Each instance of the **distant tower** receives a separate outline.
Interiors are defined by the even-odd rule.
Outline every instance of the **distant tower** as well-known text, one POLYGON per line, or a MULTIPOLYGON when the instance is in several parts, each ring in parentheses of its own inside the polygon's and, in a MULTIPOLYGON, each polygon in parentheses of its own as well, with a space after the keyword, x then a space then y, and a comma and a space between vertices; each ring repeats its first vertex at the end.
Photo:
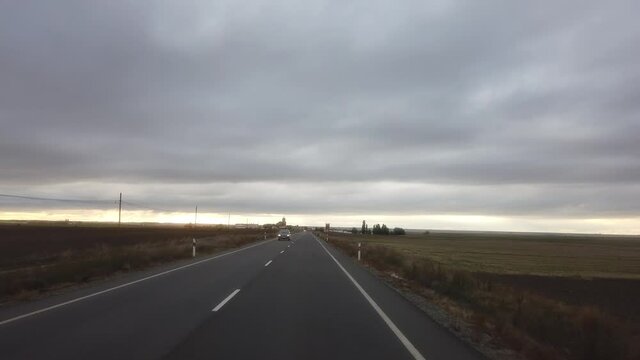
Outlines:
POLYGON ((282 221, 283 226, 284 226, 288 225, 286 223, 286 218, 284 217, 283 216, 282 221))

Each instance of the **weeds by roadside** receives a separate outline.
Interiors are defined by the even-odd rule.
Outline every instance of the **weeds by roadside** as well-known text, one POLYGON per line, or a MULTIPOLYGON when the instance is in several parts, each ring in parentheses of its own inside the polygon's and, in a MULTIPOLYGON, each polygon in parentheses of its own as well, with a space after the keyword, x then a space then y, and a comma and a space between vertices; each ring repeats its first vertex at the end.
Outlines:
MULTIPOLYGON (((433 291, 471 323, 478 334, 485 333, 528 359, 581 359, 588 360, 621 359, 637 359, 640 355, 636 344, 640 338, 636 328, 622 319, 616 318, 595 307, 587 306, 573 306, 532 293, 493 283, 471 272, 449 268, 429 259, 415 258, 387 246, 375 245, 364 248, 364 264, 382 272, 398 276, 418 293, 422 290, 433 291)), ((332 236, 329 241, 352 257, 357 255, 357 241, 332 236)))
MULTIPOLYGON (((94 247, 75 250, 68 249, 51 255, 53 260, 44 263, 38 262, 34 265, 8 269, 0 270, 0 301, 17 301, 30 299, 48 291, 107 277, 114 274, 143 269, 154 265, 177 260, 190 258, 192 249, 191 238, 183 238, 149 242, 134 242, 130 245, 122 244, 115 246, 107 242, 96 243, 94 247)), ((220 235, 207 237, 198 239, 198 254, 210 254, 242 246, 261 239, 264 235, 262 231, 249 232, 245 231, 238 232, 226 231, 220 235)))

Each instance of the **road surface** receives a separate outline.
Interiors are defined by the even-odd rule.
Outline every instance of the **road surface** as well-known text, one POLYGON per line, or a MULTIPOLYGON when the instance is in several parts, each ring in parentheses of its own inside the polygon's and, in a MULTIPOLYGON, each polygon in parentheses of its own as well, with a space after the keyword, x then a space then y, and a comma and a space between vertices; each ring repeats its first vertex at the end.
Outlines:
POLYGON ((335 359, 481 359, 481 355, 434 322, 421 311, 352 260, 306 231, 293 236, 291 241, 265 241, 223 254, 140 273, 54 297, 0 310, 0 359, 335 359))

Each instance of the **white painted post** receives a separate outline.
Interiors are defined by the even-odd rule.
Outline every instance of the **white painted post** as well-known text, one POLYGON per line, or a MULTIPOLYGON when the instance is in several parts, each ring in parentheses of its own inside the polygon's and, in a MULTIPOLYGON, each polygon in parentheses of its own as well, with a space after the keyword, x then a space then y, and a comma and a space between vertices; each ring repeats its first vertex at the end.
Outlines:
POLYGON ((330 223, 326 223, 325 226, 326 237, 326 241, 329 242, 330 223))
POLYGON ((268 239, 267 238, 266 232, 264 232, 264 240, 268 239))
POLYGON ((358 257, 358 261, 361 261, 361 244, 359 241, 358 246, 358 251, 357 255, 358 257))
POLYGON ((197 239, 193 238, 192 243, 192 257, 196 258, 196 240, 197 239))

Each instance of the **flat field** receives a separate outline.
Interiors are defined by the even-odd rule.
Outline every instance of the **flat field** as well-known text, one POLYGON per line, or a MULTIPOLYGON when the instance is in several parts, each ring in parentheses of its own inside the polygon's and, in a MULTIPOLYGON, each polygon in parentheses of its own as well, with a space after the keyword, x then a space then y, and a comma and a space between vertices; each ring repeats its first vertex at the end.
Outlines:
POLYGON ((395 249, 410 257, 426 258, 449 268, 473 272, 484 279, 574 305, 592 305, 622 318, 628 318, 640 324, 640 271, 640 236, 515 233, 479 232, 446 232, 430 231, 429 234, 414 234, 399 236, 332 234, 336 238, 363 243, 363 256, 366 256, 367 246, 381 245, 395 249))
POLYGON ((330 242, 352 256, 356 256, 358 242, 362 243, 362 262, 386 275, 399 286, 411 289, 437 304, 455 319, 464 319, 474 329, 484 332, 504 346, 533 359, 640 359, 640 266, 640 237, 626 236, 514 233, 432 231, 428 234, 413 234, 402 236, 362 235, 330 233, 330 242))
POLYGON ((375 244, 389 246, 412 256, 423 257, 456 269, 497 274, 509 274, 596 278, 640 279, 640 236, 536 234, 520 233, 456 232, 442 232, 432 231, 428 234, 399 236, 359 235, 337 235, 341 237, 350 237, 366 244, 375 244))
POLYGON ((97 224, 60 224, 43 223, 39 224, 0 224, 0 303, 7 301, 30 299, 47 292, 110 276, 115 274, 144 268, 166 262, 192 257, 192 238, 198 239, 198 255, 209 254, 244 245, 262 239, 266 233, 261 229, 229 229, 219 226, 199 226, 195 228, 175 225, 124 225, 120 227, 113 225, 97 224))

